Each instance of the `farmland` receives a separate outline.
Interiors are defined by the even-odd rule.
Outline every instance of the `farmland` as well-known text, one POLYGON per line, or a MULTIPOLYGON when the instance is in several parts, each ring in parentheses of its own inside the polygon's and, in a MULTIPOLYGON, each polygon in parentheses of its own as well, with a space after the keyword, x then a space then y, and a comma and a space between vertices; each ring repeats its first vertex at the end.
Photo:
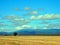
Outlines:
POLYGON ((0 36, 0 45, 60 45, 60 36, 0 36))

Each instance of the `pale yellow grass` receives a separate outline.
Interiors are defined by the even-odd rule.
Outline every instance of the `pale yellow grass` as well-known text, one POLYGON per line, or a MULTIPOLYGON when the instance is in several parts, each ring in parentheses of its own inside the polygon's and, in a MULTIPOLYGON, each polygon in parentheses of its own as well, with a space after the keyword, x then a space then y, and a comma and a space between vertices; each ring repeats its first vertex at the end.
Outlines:
POLYGON ((60 36, 0 36, 0 45, 60 45, 60 36))

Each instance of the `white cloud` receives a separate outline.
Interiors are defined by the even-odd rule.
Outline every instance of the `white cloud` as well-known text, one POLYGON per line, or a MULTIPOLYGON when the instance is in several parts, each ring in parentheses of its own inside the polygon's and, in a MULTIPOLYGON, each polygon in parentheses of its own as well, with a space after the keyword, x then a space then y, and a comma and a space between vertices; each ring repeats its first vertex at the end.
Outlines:
POLYGON ((17 26, 16 29, 17 30, 19 30, 24 29, 20 26, 17 26))
POLYGON ((16 30, 26 29, 30 29, 32 27, 29 25, 24 25, 20 26, 18 26, 17 25, 16 30))
POLYGON ((50 29, 60 29, 60 24, 46 24, 45 28, 46 27, 50 29))
POLYGON ((37 11, 34 11, 30 12, 30 14, 38 14, 38 12, 37 11))
POLYGON ((23 21, 25 19, 23 18, 16 18, 13 20, 19 21, 23 21))
POLYGON ((36 17, 35 16, 31 16, 31 19, 40 20, 51 20, 60 19, 60 15, 56 14, 58 15, 52 14, 46 14, 44 15, 40 15, 36 17))
POLYGON ((42 29, 49 29, 47 27, 43 27, 42 29))
POLYGON ((35 16, 31 16, 30 19, 36 19, 36 17, 35 16))
POLYGON ((60 19, 60 15, 56 14, 58 15, 52 14, 45 14, 44 16, 44 20, 45 19, 49 20, 60 19))
POLYGON ((23 28, 31 28, 31 26, 29 25, 22 25, 23 28))
POLYGON ((49 19, 51 19, 53 15, 46 14, 45 13, 44 18, 49 19))
POLYGON ((6 15, 8 16, 4 16, 3 19, 12 20, 13 20, 15 19, 20 17, 13 15, 6 15))
POLYGON ((38 29, 37 26, 34 26, 33 29, 38 29))
POLYGON ((43 15, 40 15, 36 18, 38 19, 42 19, 43 17, 43 15))
POLYGON ((25 7, 24 10, 30 10, 30 8, 29 7, 25 7))

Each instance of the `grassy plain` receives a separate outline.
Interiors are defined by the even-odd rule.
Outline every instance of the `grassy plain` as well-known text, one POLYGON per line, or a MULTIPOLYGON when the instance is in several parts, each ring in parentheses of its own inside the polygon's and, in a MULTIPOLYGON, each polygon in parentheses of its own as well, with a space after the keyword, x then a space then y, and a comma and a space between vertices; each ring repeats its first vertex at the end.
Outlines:
POLYGON ((0 45, 60 45, 60 36, 0 36, 0 45))

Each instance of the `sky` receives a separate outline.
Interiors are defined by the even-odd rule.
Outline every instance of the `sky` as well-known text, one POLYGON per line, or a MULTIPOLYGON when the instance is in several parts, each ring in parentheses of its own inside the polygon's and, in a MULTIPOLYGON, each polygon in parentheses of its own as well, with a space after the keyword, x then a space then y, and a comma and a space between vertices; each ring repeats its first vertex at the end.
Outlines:
POLYGON ((27 28, 28 30, 28 28, 31 29, 60 29, 60 0, 0 0, 0 31, 14 31, 27 28), (7 16, 7 17, 6 18, 6 16, 7 16))

